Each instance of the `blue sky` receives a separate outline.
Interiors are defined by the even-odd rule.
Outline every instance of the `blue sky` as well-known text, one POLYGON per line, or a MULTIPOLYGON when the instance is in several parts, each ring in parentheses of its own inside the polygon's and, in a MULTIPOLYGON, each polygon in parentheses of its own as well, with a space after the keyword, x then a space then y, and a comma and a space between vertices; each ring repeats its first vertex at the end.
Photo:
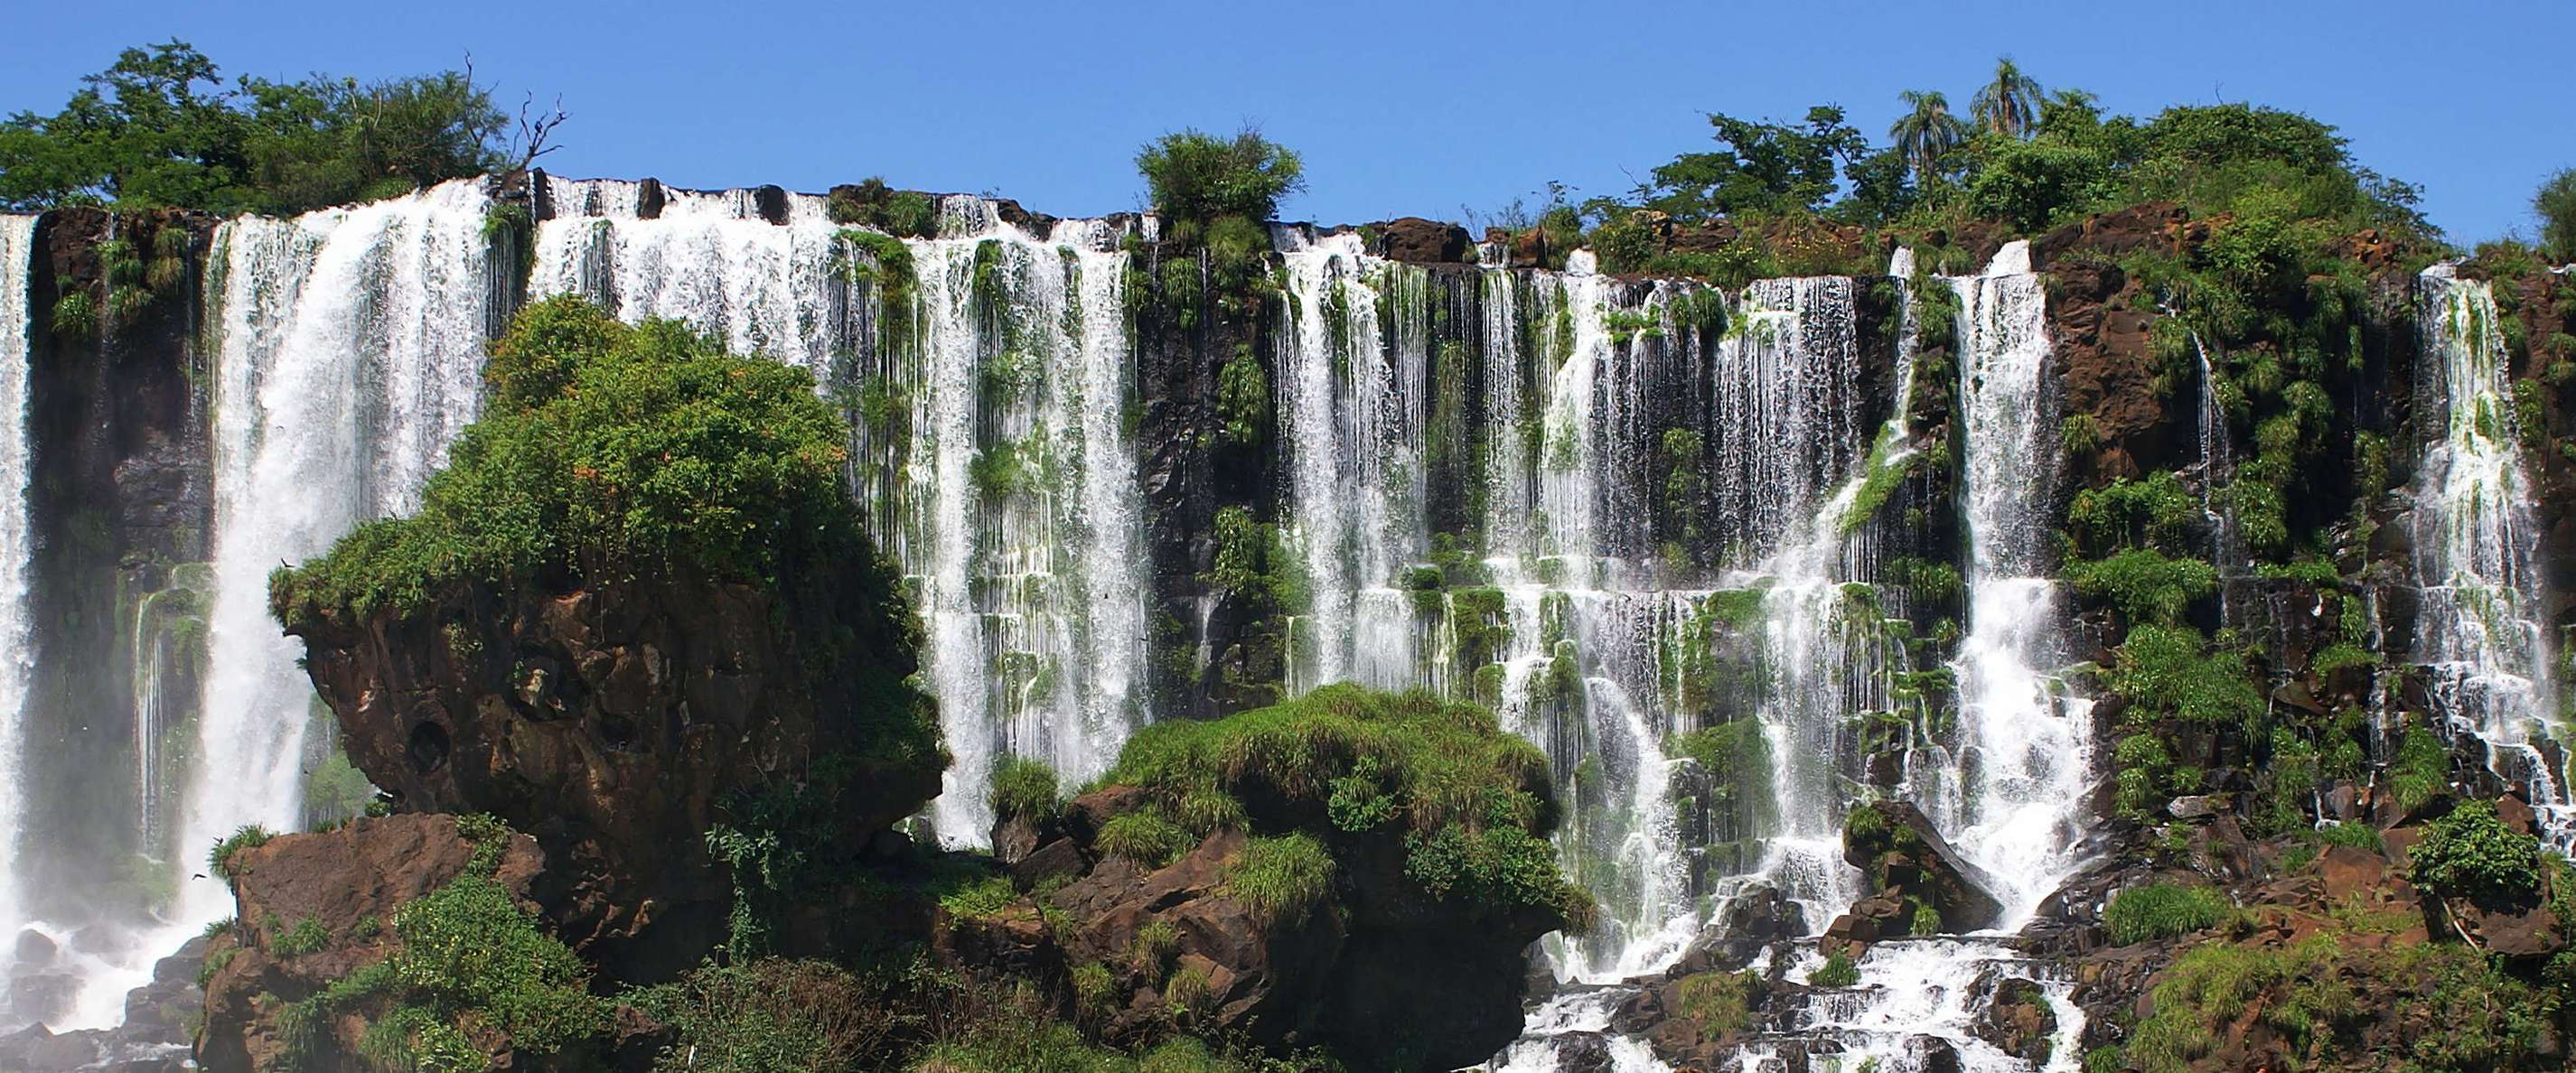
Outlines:
POLYGON ((1181 125, 1227 130, 1248 119, 1305 155, 1312 189, 1283 206, 1284 215, 1336 222, 1491 210, 1560 179, 1585 194, 1622 192, 1656 163, 1709 144, 1703 112, 1793 117, 1815 102, 1839 103, 1881 141, 1903 88, 1943 89, 1962 106, 1998 54, 2011 54, 2046 85, 2088 88, 2112 111, 2149 113, 2169 103, 2253 102, 2306 111, 2343 128, 2366 164, 2425 186, 2429 215, 2461 242, 2532 230, 2527 197, 2547 173, 2576 164, 2576 96, 2566 82, 2576 3, 2187 0, 2109 5, 2022 2, 1673 4, 1316 2, 1295 4, 997 2, 797 5, 636 0, 598 5, 471 0, 369 4, 200 0, 42 4, 26 0, 0 39, 0 111, 56 109, 80 75, 106 66, 120 47, 175 36, 192 41, 232 74, 388 76, 457 65, 470 50, 479 76, 514 102, 525 89, 561 98, 573 114, 548 165, 561 174, 657 178, 695 188, 775 182, 808 191, 878 173, 899 187, 996 192, 1058 216, 1136 208, 1135 146, 1181 125))

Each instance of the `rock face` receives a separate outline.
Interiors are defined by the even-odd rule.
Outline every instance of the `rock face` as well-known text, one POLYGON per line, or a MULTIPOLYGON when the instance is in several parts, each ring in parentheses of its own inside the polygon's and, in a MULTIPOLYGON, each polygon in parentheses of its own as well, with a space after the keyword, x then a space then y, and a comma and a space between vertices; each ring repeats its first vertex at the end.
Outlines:
MULTIPOLYGON (((311 995, 390 953, 392 916, 402 905, 439 889, 465 872, 476 851, 450 816, 416 814, 354 820, 338 831, 278 837, 261 846, 238 850, 229 861, 237 907, 234 925, 215 935, 205 957, 214 968, 207 982, 204 1026, 195 1053, 200 1066, 217 1072, 276 1069, 286 1041, 276 1020, 277 1003, 262 1000, 264 994, 289 1003, 311 995), (318 947, 296 952, 297 944, 280 945, 291 931, 318 927, 324 939, 318 947)), ((545 856, 531 837, 515 834, 502 852, 495 879, 528 909, 537 909, 534 894, 547 869, 545 856)), ((329 1028, 338 1046, 352 1046, 364 1023, 353 1018, 329 1028)))
POLYGON ((1242 833, 1221 829, 1163 868, 1145 867, 1101 851, 1096 834, 1105 821, 1144 805, 1143 794, 1115 785, 1074 800, 1063 823, 1013 865, 1049 859, 1080 867, 1079 875, 992 916, 953 919, 941 945, 947 957, 981 971, 1044 976, 1094 965, 1108 973, 1108 992, 1072 1002, 1078 1017, 1111 1042, 1137 1043, 1179 1028, 1210 1038, 1237 1037, 1281 1049, 1323 1044, 1354 1068, 1444 1071, 1486 1060, 1519 1034, 1527 946, 1566 922, 1551 910, 1498 912, 1432 896, 1406 874, 1403 836, 1386 830, 1358 837, 1334 854, 1338 865, 1331 894, 1303 918, 1274 920, 1228 889, 1228 876, 1247 845, 1242 833), (1071 925, 1050 929, 1050 915, 1071 925))
POLYGON ((1993 925, 2003 908, 1991 892, 1993 881, 1951 847, 1928 818, 1908 802, 1885 802, 1854 809, 1845 831, 1845 861, 1862 870, 1873 889, 1827 931, 1828 939, 1865 944, 1883 936, 1908 934, 1915 906, 1928 907, 1939 916, 1943 933, 1966 933, 1993 925))
POLYGON ((477 588, 410 615, 382 612, 358 621, 323 612, 289 628, 309 645, 309 674, 340 720, 351 761, 406 809, 490 813, 536 836, 554 862, 542 892, 563 938, 615 979, 658 980, 696 963, 721 939, 732 892, 703 837, 749 795, 795 791, 832 792, 837 839, 853 848, 937 794, 941 761, 921 735, 886 722, 917 717, 909 691, 883 692, 913 668, 910 644, 885 608, 814 603, 793 609, 754 587, 676 579, 504 596, 477 588), (869 673, 834 665, 804 638, 856 636, 842 658, 863 661, 869 673))

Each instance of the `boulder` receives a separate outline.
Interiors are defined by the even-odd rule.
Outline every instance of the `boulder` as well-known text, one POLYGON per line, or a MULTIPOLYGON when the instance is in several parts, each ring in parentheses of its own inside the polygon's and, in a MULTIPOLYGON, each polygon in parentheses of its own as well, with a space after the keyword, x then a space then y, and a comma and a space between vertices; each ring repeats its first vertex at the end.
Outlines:
POLYGON ((2041 986, 2026 978, 2008 977, 1996 982, 1972 1030, 1977 1037, 2037 1068, 2045 1067, 2051 1054, 2058 1019, 2041 986))
POLYGON ((655 982, 695 965, 723 938, 733 890, 704 838, 739 800, 761 794, 780 804, 829 802, 833 839, 808 851, 858 856, 871 836, 914 813, 939 790, 940 757, 927 716, 884 709, 914 695, 895 683, 915 667, 903 629, 860 581, 817 586, 789 604, 760 587, 673 576, 552 592, 460 586, 419 609, 355 616, 338 610, 288 607, 289 632, 306 640, 308 673, 338 718, 349 759, 405 810, 492 814, 540 840, 551 864, 542 898, 554 907, 560 936, 617 981, 655 982), (847 645, 823 651, 813 637, 847 645), (808 669, 838 660, 834 674, 808 669))
POLYGON ((1991 892, 1997 884, 1953 849, 1927 817, 1909 802, 1887 801, 1854 809, 1845 829, 1845 860, 1868 875, 1875 891, 1890 891, 1928 903, 1941 916, 1945 933, 1965 933, 1993 925, 2002 912, 2001 902, 1991 892))
POLYGON ((1405 217, 1368 226, 1375 234, 1375 252, 1389 260, 1413 263, 1472 263, 1476 260, 1475 246, 1465 228, 1455 224, 1433 221, 1417 217, 1405 217))

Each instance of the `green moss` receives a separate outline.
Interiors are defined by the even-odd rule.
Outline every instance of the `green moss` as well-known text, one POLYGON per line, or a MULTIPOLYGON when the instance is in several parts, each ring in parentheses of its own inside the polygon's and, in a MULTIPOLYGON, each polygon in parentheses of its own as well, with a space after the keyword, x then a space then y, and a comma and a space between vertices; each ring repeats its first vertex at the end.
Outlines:
POLYGON ((2123 945, 2177 936, 2216 927, 2234 918, 2235 908, 2218 890, 2204 886, 2161 882, 2119 890, 2103 913, 2114 944, 2123 945))

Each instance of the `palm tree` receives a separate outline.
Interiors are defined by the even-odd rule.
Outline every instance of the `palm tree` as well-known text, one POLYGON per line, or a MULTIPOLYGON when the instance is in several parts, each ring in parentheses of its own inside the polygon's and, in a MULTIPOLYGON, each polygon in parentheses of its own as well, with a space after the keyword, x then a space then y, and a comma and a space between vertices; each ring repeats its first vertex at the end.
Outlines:
POLYGON ((1998 63, 1993 81, 1979 91, 1972 103, 1972 116, 1979 125, 1990 131, 2012 137, 2023 137, 2037 125, 2040 102, 2044 99, 2044 92, 2036 80, 2022 72, 2010 58, 2001 58, 1998 63))
POLYGON ((1940 160, 1967 139, 1967 125, 1950 112, 1944 93, 1908 90, 1900 94, 1911 110, 1891 126, 1889 133, 1895 147, 1909 164, 1919 183, 1935 174, 1940 160))

